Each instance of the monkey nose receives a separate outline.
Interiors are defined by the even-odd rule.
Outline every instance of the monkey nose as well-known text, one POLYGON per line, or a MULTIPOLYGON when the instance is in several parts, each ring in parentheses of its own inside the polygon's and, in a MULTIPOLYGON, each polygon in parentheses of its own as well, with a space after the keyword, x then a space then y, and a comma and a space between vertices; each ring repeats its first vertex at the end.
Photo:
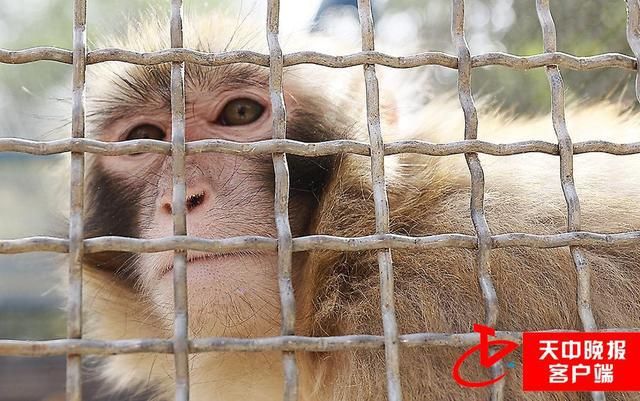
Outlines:
MULTIPOLYGON (((185 206, 187 213, 192 211, 199 206, 204 203, 206 197, 206 193, 203 189, 203 191, 199 191, 188 195, 185 201, 185 206)), ((167 214, 172 214, 172 206, 171 202, 165 202, 162 207, 167 214)))

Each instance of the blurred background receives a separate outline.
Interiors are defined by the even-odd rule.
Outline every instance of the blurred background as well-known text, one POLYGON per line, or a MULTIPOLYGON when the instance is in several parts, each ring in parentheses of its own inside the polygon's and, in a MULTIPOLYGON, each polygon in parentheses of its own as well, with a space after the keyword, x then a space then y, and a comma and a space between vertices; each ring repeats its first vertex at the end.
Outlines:
MULTIPOLYGON (((0 239, 65 233, 64 218, 68 201, 68 155, 37 157, 13 153, 0 153, 0 239)), ((14 66, 0 63, 0 136, 49 140, 69 137, 71 67, 49 61, 14 66)), ((60 266, 66 266, 64 256, 34 253, 18 255, 0 255, 0 339, 49 339, 65 337, 65 324, 61 298, 53 289, 59 277, 60 266)), ((433 50, 455 54, 450 37, 450 0, 374 0, 378 49, 394 55, 433 50)), ((467 37, 472 54, 494 51, 503 51, 519 55, 542 53, 541 33, 533 0, 468 0, 466 8, 467 37)), ((625 4, 623 0, 609 2, 573 0, 551 1, 558 32, 558 50, 580 56, 611 52, 630 54, 625 35, 625 4)), ((0 0, 0 49, 19 49, 36 46, 71 47, 72 8, 70 0, 0 0)), ((534 115, 549 109, 549 91, 543 69, 519 73, 499 66, 473 70, 474 94, 510 111, 534 115)), ((357 13, 352 0, 282 0, 281 29, 286 49, 286 38, 305 31, 326 31, 342 42, 351 38, 354 52, 359 48, 357 13)), ((0 401, 64 400, 64 358, 0 358, 0 401)), ((635 107, 632 73, 618 70, 600 70, 588 72, 563 71, 568 97, 573 102, 609 99, 620 103, 623 109, 635 107)), ((130 21, 152 6, 168 10, 168 0, 88 1, 88 37, 91 49, 102 36, 120 33, 130 21)), ((421 67, 418 72, 420 79, 414 81, 426 101, 442 93, 454 93, 456 72, 438 67, 421 67)), ((264 21, 265 1, 193 1, 185 0, 185 10, 203 15, 220 7, 264 21)), ((105 395, 97 382, 88 380, 85 400, 131 399, 123 395, 105 395)))

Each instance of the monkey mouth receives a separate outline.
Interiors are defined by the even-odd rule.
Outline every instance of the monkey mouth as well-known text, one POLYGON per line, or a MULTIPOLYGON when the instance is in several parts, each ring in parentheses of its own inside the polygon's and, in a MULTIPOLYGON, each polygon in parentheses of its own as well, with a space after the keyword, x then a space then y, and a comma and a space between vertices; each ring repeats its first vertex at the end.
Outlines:
MULTIPOLYGON (((188 270, 192 265, 208 262, 212 263, 225 261, 231 259, 247 255, 246 253, 240 252, 214 253, 210 253, 202 252, 194 251, 196 252, 188 252, 187 254, 186 263, 188 270)), ((173 257, 167 265, 166 268, 161 271, 160 277, 163 278, 169 275, 173 272, 173 257)))

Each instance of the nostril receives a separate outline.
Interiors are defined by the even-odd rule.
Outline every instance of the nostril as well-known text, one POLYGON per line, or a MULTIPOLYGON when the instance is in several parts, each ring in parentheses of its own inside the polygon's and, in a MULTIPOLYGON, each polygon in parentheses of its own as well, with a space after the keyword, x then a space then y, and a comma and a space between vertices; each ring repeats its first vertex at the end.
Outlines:
MULTIPOLYGON (((191 212, 190 211, 203 203, 205 199, 205 191, 189 195, 185 201, 185 207, 187 212, 191 212)), ((163 212, 171 216, 173 211, 171 202, 165 202, 162 206, 163 212)))
POLYGON ((199 193, 193 194, 188 197, 186 201, 186 207, 188 211, 189 211, 202 204, 205 198, 205 193, 204 191, 199 193))
POLYGON ((163 204, 162 208, 164 211, 166 213, 170 215, 172 214, 172 205, 170 203, 166 203, 164 204, 163 204))

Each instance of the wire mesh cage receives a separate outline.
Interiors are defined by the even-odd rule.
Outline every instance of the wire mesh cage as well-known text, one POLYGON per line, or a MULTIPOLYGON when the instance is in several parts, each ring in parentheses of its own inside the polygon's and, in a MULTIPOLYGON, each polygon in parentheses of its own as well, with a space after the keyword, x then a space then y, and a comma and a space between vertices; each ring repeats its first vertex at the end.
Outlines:
MULTIPOLYGON (((491 249, 520 246, 537 248, 570 247, 578 283, 577 302, 584 331, 597 331, 590 300, 589 265, 582 246, 638 245, 640 231, 609 234, 581 231, 579 201, 573 179, 573 156, 580 153, 603 152, 615 155, 640 154, 640 143, 620 144, 602 141, 572 142, 565 120, 564 86, 559 69, 584 70, 611 68, 637 71, 640 54, 640 0, 627 0, 627 38, 635 57, 614 53, 577 57, 557 51, 555 27, 548 0, 536 0, 545 53, 524 57, 503 53, 485 53, 472 56, 465 40, 464 0, 452 0, 451 36, 458 53, 453 55, 432 51, 398 58, 375 51, 374 28, 370 0, 359 0, 358 5, 363 51, 343 57, 311 52, 283 54, 279 41, 279 0, 269 0, 266 25, 269 54, 240 51, 207 54, 183 48, 182 0, 171 0, 171 49, 144 54, 120 49, 99 49, 87 52, 86 27, 86 0, 74 0, 73 50, 43 47, 14 51, 0 49, 0 63, 20 64, 46 60, 73 65, 73 98, 71 138, 40 143, 16 138, 0 138, 0 152, 19 152, 41 155, 71 152, 69 238, 35 237, 0 241, 0 254, 41 251, 69 253, 67 339, 40 341, 0 340, 0 355, 24 356, 67 355, 67 401, 82 400, 81 371, 83 356, 134 353, 167 353, 175 355, 175 400, 189 400, 189 353, 223 351, 246 352, 272 350, 282 351, 285 400, 297 400, 298 374, 295 355, 296 350, 327 352, 359 348, 385 348, 388 400, 402 400, 399 347, 407 346, 466 346, 479 343, 476 333, 416 333, 400 335, 395 317, 392 249, 427 249, 431 247, 460 247, 474 250, 485 309, 485 325, 495 326, 498 318, 497 297, 489 267, 491 249), (186 283, 187 250, 214 252, 259 249, 277 250, 281 327, 280 336, 253 339, 229 338, 189 338, 186 283), (173 273, 175 299, 174 338, 104 341, 83 338, 82 311, 82 256, 103 251, 157 252, 174 250, 173 273), (188 236, 186 221, 185 158, 199 152, 246 153, 272 155, 275 178, 275 218, 278 237, 237 237, 215 240, 188 236), (377 250, 384 336, 358 335, 332 337, 298 337, 294 330, 296 318, 291 274, 293 253, 318 249, 344 251, 377 250), (173 237, 153 239, 114 237, 84 238, 84 200, 85 154, 121 155, 150 151, 171 156, 173 169, 173 237), (370 157, 375 209, 375 234, 354 238, 314 235, 294 238, 289 223, 289 174, 287 155, 314 157, 348 152, 370 157), (385 156, 409 152, 433 156, 464 154, 471 179, 471 216, 476 235, 450 234, 410 237, 391 233, 385 179, 385 156), (144 65, 171 64, 171 144, 157 141, 104 142, 85 138, 85 74, 87 65, 115 61, 144 65), (246 63, 269 67, 269 87, 273 118, 273 139, 249 143, 221 140, 185 141, 185 62, 211 66, 246 63), (486 220, 484 207, 485 179, 478 153, 503 156, 532 152, 559 156, 561 182, 568 215, 566 233, 547 235, 512 233, 493 235, 486 220), (338 68, 362 66, 366 88, 366 108, 369 143, 349 140, 336 140, 312 144, 287 139, 283 79, 283 69, 302 63, 338 68), (435 144, 422 141, 383 142, 376 64, 399 69, 431 65, 458 70, 458 98, 464 114, 464 138, 455 143, 435 144), (551 116, 558 143, 526 141, 509 144, 488 143, 477 139, 478 118, 471 90, 471 69, 496 65, 518 70, 545 68, 551 90, 551 116)), ((521 342, 521 332, 496 332, 498 338, 521 342)), ((491 400, 503 400, 503 381, 492 386, 491 400)), ((499 363, 492 368, 493 376, 500 376, 504 367, 499 363)), ((605 393, 593 392, 593 400, 605 400, 605 393)), ((640 101, 640 79, 636 77, 636 94, 640 101)))

